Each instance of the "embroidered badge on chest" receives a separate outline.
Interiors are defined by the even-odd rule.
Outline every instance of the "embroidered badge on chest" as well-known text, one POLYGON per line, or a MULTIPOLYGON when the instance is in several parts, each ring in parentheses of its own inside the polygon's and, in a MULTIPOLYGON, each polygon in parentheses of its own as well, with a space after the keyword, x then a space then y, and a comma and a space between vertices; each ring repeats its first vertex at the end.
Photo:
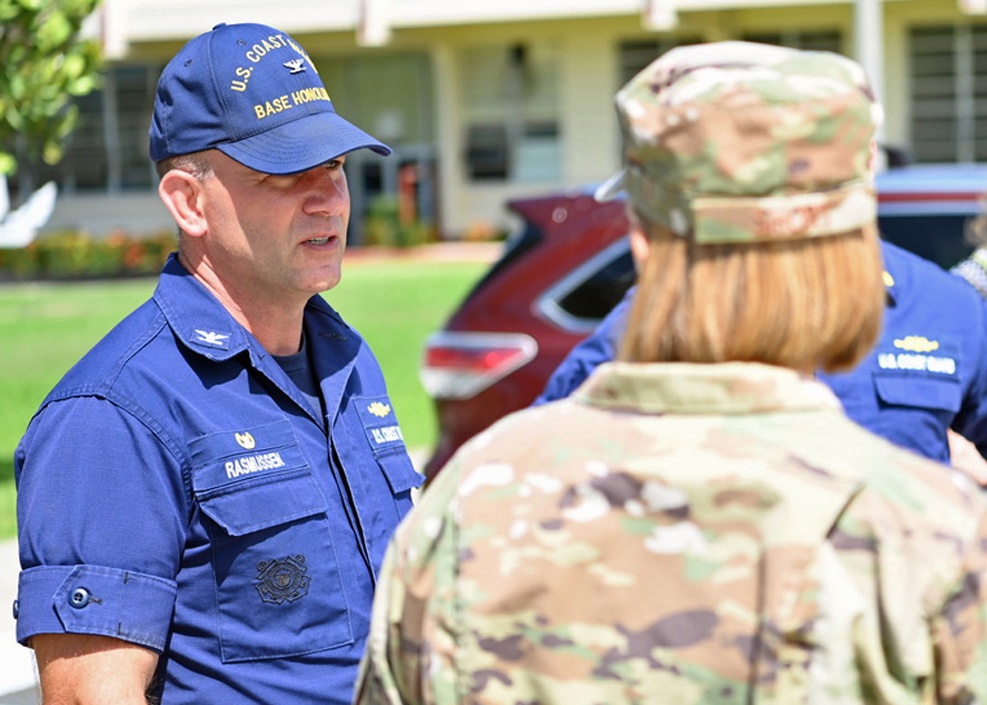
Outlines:
POLYGON ((293 602, 308 594, 310 579, 306 574, 305 557, 301 554, 258 563, 258 575, 254 582, 263 602, 274 604, 282 604, 286 602, 293 602))

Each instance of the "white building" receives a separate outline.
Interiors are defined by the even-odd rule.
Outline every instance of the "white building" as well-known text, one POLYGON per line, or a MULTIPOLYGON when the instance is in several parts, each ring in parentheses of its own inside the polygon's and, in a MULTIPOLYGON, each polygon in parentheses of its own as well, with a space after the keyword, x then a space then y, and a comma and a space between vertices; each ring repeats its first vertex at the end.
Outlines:
POLYGON ((96 24, 109 58, 104 88, 80 101, 85 116, 62 163, 53 170, 63 192, 49 228, 81 227, 98 233, 121 227, 133 232, 170 230, 172 224, 155 196, 153 170, 146 155, 147 129, 156 78, 163 65, 186 40, 220 22, 257 21, 289 32, 310 52, 339 112, 394 147, 390 159, 357 153, 347 168, 354 201, 354 237, 360 239, 361 216, 379 194, 412 193, 415 213, 448 240, 505 227, 504 198, 584 185, 603 179, 617 168, 619 139, 611 97, 628 78, 663 51, 677 44, 730 39, 745 39, 836 50, 860 60, 869 71, 887 109, 883 141, 909 149, 917 161, 987 161, 987 0, 482 0, 237 0, 104 0, 96 24))

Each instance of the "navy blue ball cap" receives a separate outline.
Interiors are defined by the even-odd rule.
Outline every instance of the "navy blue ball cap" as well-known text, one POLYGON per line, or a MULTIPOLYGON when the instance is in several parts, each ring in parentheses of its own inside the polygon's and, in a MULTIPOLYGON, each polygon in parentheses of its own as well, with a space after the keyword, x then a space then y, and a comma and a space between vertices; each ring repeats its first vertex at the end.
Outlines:
POLYGON ((312 61, 302 47, 284 32, 261 24, 222 24, 188 42, 166 66, 159 80, 150 130, 149 154, 153 161, 215 148, 253 170, 271 174, 285 174, 305 171, 356 149, 367 148, 386 157, 391 149, 338 115, 312 61))

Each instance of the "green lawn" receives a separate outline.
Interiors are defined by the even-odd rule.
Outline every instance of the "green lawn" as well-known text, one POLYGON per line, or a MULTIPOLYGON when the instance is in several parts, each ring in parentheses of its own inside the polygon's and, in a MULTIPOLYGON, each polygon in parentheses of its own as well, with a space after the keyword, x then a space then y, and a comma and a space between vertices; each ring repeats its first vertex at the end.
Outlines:
MULTIPOLYGON (((0 538, 9 538, 15 534, 13 471, 13 451, 37 405, 68 368, 112 326, 153 292, 154 278, 113 282, 8 284, 0 286, 0 345, 3 352, 0 370, 0 500, 0 538)), ((438 327, 488 266, 481 263, 423 263, 407 261, 361 262, 344 267, 343 283, 325 296, 369 342, 380 360, 409 448, 429 447, 435 442, 434 412, 418 380, 417 371, 425 337, 438 327)))
POLYGON ((419 383, 418 370, 425 338, 440 326, 489 266, 483 263, 433 263, 427 264, 397 261, 373 264, 362 263, 344 268, 343 280, 337 288, 327 293, 326 298, 368 342, 378 358, 386 378, 391 398, 395 406, 408 447, 414 449, 432 445, 436 439, 435 419, 432 403, 419 383))

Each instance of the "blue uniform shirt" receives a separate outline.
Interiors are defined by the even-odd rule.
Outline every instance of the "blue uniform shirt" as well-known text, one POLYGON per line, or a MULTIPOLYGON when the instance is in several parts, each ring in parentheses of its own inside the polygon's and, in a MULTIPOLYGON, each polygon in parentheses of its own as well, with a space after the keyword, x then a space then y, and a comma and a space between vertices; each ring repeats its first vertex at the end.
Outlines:
POLYGON ((379 366, 365 342, 317 295, 307 305, 303 324, 325 411, 320 416, 279 365, 198 281, 173 258, 165 267, 153 298, 127 317, 67 374, 42 404, 17 449, 15 461, 22 570, 19 583, 17 635, 22 643, 35 634, 69 632, 117 637, 160 652, 164 703, 348 703, 368 628, 375 575, 392 531, 411 506, 411 490, 423 480, 410 462, 379 366))
MULTIPOLYGON (((887 242, 881 242, 889 294, 882 334, 874 350, 851 372, 836 374, 818 374, 819 379, 829 385, 840 399, 848 416, 873 432, 929 458, 949 463, 948 429, 953 429, 974 443, 982 455, 987 456, 987 306, 980 295, 964 281, 931 262, 887 242)), ((535 405, 563 397, 577 387, 597 365, 615 356, 632 295, 633 288, 601 323, 593 334, 574 348, 551 377, 535 405)))

